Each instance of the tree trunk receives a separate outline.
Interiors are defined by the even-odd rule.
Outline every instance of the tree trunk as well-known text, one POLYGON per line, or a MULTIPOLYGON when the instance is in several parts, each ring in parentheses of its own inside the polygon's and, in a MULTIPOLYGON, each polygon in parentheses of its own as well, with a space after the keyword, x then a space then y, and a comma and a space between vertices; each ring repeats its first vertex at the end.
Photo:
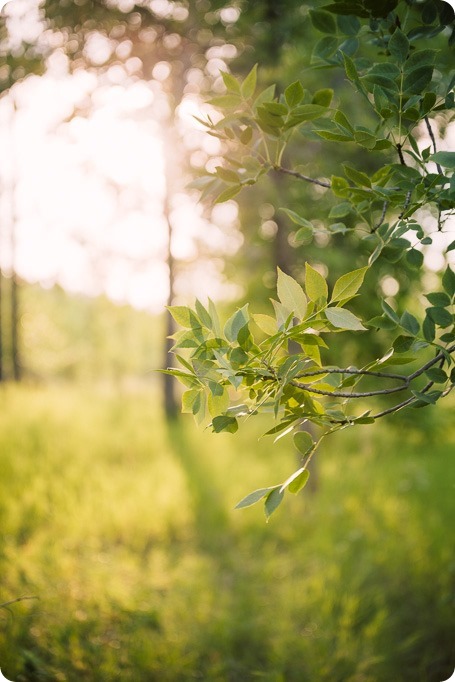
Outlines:
POLYGON ((3 273, 0 267, 0 382, 2 382, 4 378, 3 352, 3 329, 2 325, 3 321, 3 302, 2 298, 3 288, 3 273))

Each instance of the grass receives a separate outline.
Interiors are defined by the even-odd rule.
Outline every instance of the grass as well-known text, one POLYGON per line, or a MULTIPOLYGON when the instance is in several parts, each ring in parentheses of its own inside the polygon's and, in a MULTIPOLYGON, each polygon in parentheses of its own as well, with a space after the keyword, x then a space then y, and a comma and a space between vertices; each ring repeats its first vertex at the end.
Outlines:
POLYGON ((166 427, 153 393, 115 394, 87 388, 5 386, 0 392, 0 572, 0 603, 22 596, 35 596, 0 610, 0 666, 4 675, 15 682, 41 681, 176 682, 195 680, 221 682, 441 682, 453 673, 455 554, 451 535, 455 509, 453 473, 455 429, 447 407, 428 433, 412 430, 407 422, 344 431, 328 443, 319 457, 318 490, 287 499, 266 525, 260 506, 239 512, 232 506, 250 490, 281 481, 292 469, 295 457, 288 443, 256 439, 267 426, 252 420, 234 436, 198 430, 188 417, 166 427))

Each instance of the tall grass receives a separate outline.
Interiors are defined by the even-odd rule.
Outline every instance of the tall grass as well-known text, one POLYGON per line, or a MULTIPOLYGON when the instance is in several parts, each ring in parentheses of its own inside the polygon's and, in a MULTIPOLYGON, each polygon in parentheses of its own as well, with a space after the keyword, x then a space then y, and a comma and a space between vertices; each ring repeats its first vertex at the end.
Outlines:
POLYGON ((342 432, 320 455, 318 490, 286 501, 266 525, 260 507, 234 512, 234 503, 253 488, 278 482, 293 469, 295 456, 288 443, 257 439, 265 424, 252 420, 235 436, 198 431, 187 417, 166 426, 153 394, 107 394, 83 388, 33 388, 6 386, 0 392, 0 572, 0 603, 22 596, 33 597, 0 610, 0 666, 5 677, 18 682, 37 680, 137 682, 201 680, 212 682, 440 682, 453 672, 455 552, 451 535, 455 512, 453 469, 455 429, 447 412, 432 441, 416 431, 376 427, 342 432))

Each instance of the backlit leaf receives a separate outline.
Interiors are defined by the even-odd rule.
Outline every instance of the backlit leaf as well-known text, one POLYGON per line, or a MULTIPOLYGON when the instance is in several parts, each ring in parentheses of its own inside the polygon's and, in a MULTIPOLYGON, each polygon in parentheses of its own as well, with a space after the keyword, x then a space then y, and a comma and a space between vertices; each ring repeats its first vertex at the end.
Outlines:
POLYGON ((339 301, 355 296, 363 282, 365 274, 369 267, 363 267, 341 276, 335 283, 331 300, 332 302, 339 301))
POLYGON ((280 301, 290 312, 294 312, 299 319, 304 319, 307 308, 307 300, 302 288, 297 281, 285 273, 279 268, 277 268, 278 273, 277 286, 278 297, 280 301))
POLYGON ((325 314, 328 320, 334 327, 346 330, 356 330, 361 331, 366 329, 361 322, 362 321, 349 311, 342 308, 333 307, 325 309, 325 314))
POLYGON ((309 263, 305 263, 305 288, 308 298, 312 301, 317 301, 320 299, 327 300, 328 292, 327 282, 323 276, 314 268, 309 263))

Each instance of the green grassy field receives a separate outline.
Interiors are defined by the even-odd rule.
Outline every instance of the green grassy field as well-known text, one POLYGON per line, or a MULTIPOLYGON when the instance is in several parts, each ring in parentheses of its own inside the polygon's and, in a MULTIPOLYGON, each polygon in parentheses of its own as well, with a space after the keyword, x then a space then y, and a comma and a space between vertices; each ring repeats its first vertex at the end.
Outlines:
POLYGON ((346 430, 327 442, 320 456, 317 489, 286 500, 267 525, 260 506, 238 512, 232 506, 250 490, 281 481, 296 463, 290 444, 257 438, 267 425, 253 419, 235 436, 198 430, 188 417, 166 428, 153 392, 130 395, 79 387, 38 388, 6 386, 0 392, 0 572, 0 603, 22 596, 33 597, 0 609, 0 666, 5 677, 16 682, 41 680, 151 682, 203 680, 225 682, 439 682, 451 676, 455 663, 455 618, 454 609, 455 553, 452 533, 455 510, 453 465, 455 426, 448 406, 439 416, 431 435, 409 429, 409 422, 346 430))

